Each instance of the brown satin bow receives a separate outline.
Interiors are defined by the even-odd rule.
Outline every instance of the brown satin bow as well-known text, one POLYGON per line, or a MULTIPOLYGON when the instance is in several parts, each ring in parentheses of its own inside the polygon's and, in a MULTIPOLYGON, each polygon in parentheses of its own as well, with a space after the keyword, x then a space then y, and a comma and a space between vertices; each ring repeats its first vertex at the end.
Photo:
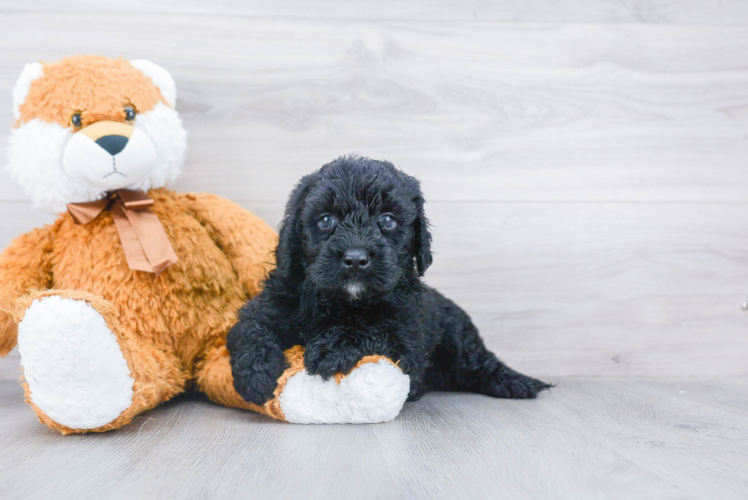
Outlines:
POLYGON ((85 225, 97 218, 100 213, 107 209, 112 213, 130 269, 158 274, 178 260, 161 223, 156 215, 149 209, 155 202, 143 192, 123 189, 108 193, 106 198, 91 202, 67 204, 68 210, 76 223, 85 225))

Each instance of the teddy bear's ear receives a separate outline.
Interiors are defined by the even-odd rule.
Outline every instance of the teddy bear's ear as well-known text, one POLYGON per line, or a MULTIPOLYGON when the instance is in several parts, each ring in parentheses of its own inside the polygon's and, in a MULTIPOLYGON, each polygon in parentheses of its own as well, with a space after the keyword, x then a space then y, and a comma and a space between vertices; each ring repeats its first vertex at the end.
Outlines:
POLYGON ((162 95, 166 101, 171 107, 175 107, 177 95, 176 84, 170 73, 164 68, 148 60, 141 59, 130 60, 131 65, 138 69, 151 79, 151 80, 159 89, 162 95))
POLYGON ((20 106, 24 103, 29 91, 32 82, 43 75, 43 67, 41 63, 37 62, 32 62, 25 65, 16 83, 12 92, 13 100, 13 118, 18 119, 21 117, 20 106))

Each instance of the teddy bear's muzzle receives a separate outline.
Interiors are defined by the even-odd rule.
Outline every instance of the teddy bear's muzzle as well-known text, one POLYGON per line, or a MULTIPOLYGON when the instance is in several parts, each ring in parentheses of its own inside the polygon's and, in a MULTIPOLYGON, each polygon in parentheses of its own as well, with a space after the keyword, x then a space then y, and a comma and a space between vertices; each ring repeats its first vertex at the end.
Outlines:
POLYGON ((132 136, 134 129, 133 125, 125 123, 104 120, 93 123, 79 130, 78 133, 86 136, 98 143, 98 141, 102 138, 110 136, 118 136, 124 139, 128 139, 132 136))
POLYGON ((79 133, 88 137, 109 154, 114 156, 121 152, 126 146, 134 132, 134 127, 129 124, 111 121, 98 121, 80 130, 79 133))
POLYGON ((156 149, 150 138, 142 131, 130 124, 111 121, 99 121, 81 129, 72 136, 65 148, 63 159, 64 170, 73 178, 85 181, 104 191, 117 189, 135 185, 140 179, 150 171, 157 159, 156 149))

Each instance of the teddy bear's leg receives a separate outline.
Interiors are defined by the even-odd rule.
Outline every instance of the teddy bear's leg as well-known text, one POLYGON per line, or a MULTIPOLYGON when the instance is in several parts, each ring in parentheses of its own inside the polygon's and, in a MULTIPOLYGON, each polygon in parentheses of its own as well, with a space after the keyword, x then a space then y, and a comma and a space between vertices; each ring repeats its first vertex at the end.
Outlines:
POLYGON ((245 401, 234 389, 228 351, 224 345, 219 345, 209 352, 198 374, 198 386, 214 402, 227 406, 254 410, 274 418, 294 423, 313 424, 334 423, 376 423, 390 421, 398 415, 408 395, 410 384, 409 379, 394 362, 384 356, 365 356, 348 375, 339 373, 327 381, 318 376, 311 376, 306 373, 303 363, 304 347, 296 346, 284 352, 289 366, 280 378, 273 398, 261 407, 245 401))
POLYGON ((131 421, 134 416, 157 405, 183 390, 186 378, 176 359, 140 339, 121 325, 112 306, 100 297, 84 292, 50 290, 43 292, 36 292, 19 300, 18 327, 18 344, 24 373, 26 397, 42 422, 64 434, 105 431, 119 428, 131 421))
MULTIPOLYGON (((310 424, 338 424, 342 423, 359 424, 387 422, 396 418, 408 396, 410 385, 410 378, 392 360, 383 356, 373 355, 362 358, 348 374, 339 373, 327 381, 316 375, 311 377, 303 368, 289 377, 277 398, 287 421, 295 423, 310 424)), ((303 348, 297 346, 299 358, 303 359, 303 348)))

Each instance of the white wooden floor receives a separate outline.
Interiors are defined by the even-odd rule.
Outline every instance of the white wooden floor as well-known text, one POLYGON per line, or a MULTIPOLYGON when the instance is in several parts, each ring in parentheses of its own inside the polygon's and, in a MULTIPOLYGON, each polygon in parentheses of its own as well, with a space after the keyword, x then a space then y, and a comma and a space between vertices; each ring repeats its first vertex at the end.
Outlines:
POLYGON ((36 422, 15 381, 5 377, 0 383, 0 450, 0 498, 150 498, 159 499, 212 498, 320 498, 348 500, 374 498, 443 499, 606 498, 691 498, 744 499, 748 490, 748 384, 745 380, 714 382, 663 382, 582 378, 558 378, 559 387, 535 401, 497 400, 477 395, 433 393, 416 403, 408 403, 397 420, 386 424, 354 426, 302 426, 280 423, 252 413, 219 407, 205 400, 183 398, 136 418, 129 427, 107 434, 62 437, 36 422))
MULTIPOLYGON (((434 229, 436 257, 426 279, 470 312, 490 347, 514 367, 559 384, 554 391, 533 402, 498 401, 470 395, 433 394, 410 406, 394 423, 368 427, 293 427, 193 399, 182 399, 144 415, 128 428, 108 435, 59 437, 36 422, 17 385, 18 352, 0 362, 0 498, 136 497, 521 498, 748 498, 748 312, 740 308, 748 296, 748 8, 744 0, 534 0, 312 0, 35 1, 5 0, 0 3, 0 123, 11 124, 11 87, 25 62, 82 53, 152 59, 174 73, 191 148, 186 172, 176 189, 214 192, 233 199, 277 225, 288 191, 300 176, 345 152, 388 159, 422 180, 434 229)), ((0 246, 54 216, 35 211, 8 175, 0 171, 0 246)), ((7 141, 7 128, 0 127, 0 143, 7 141)))

